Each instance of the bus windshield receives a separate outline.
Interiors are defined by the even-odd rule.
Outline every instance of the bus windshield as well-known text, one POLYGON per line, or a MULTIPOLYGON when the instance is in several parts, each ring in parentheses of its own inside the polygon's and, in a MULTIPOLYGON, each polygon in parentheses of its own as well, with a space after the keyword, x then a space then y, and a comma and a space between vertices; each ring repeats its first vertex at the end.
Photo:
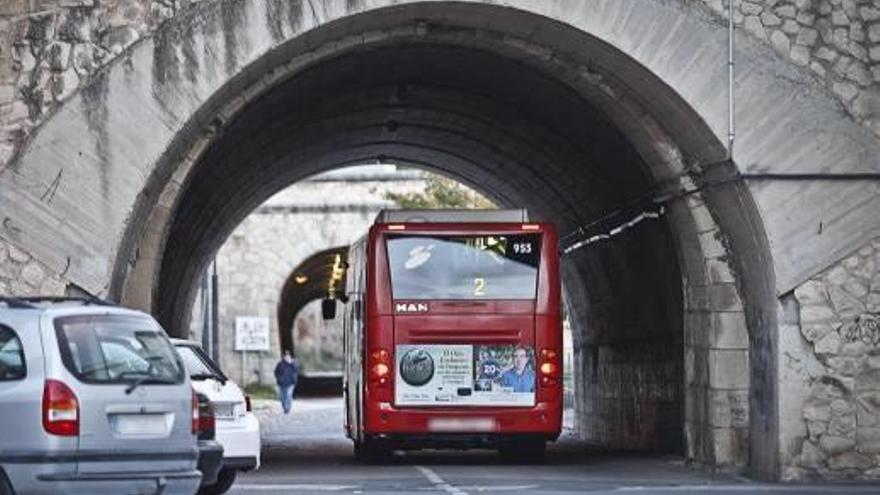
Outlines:
POLYGON ((477 235, 447 236, 425 235, 388 235, 387 240, 393 297, 400 299, 534 299, 536 295, 537 275, 540 256, 541 234, 481 234, 477 235))

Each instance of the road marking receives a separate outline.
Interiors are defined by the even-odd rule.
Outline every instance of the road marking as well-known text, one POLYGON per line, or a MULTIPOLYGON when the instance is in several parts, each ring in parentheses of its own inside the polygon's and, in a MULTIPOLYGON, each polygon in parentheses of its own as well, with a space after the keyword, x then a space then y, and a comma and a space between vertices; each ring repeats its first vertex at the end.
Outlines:
POLYGON ((418 465, 414 467, 430 482, 437 488, 442 490, 451 495, 468 495, 468 493, 446 482, 434 471, 426 467, 418 465))
POLYGON ((235 484, 233 488, 236 490, 263 491, 289 491, 293 490, 312 491, 340 491, 347 490, 358 489, 361 487, 354 485, 337 485, 315 484, 235 484))
POLYGON ((502 485, 488 486, 482 485, 484 486, 463 486, 459 487, 459 490, 481 492, 488 492, 499 491, 504 492, 513 491, 532 490, 536 489, 540 485, 502 485))
POLYGON ((741 485, 688 485, 654 486, 648 485, 615 487, 614 491, 627 492, 642 492, 646 491, 651 493, 664 492, 711 492, 715 491, 734 492, 767 492, 816 493, 827 494, 830 486, 847 490, 846 493, 876 493, 876 486, 854 486, 842 484, 838 485, 815 486, 791 485, 764 485, 745 484, 741 485))

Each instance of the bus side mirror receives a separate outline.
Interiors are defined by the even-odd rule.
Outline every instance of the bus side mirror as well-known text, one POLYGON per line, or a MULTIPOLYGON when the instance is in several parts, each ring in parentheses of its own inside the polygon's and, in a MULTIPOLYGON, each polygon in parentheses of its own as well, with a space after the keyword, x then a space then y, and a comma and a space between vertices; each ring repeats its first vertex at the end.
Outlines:
POLYGON ((322 315, 324 320, 331 320, 335 319, 336 315, 336 303, 335 299, 330 298, 326 298, 322 300, 322 315))

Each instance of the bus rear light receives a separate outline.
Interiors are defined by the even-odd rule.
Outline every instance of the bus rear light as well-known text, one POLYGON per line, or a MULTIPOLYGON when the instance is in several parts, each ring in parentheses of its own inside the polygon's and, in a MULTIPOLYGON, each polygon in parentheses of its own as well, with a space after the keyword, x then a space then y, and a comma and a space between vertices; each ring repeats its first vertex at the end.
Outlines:
POLYGON ((557 374, 556 366, 554 363, 546 362, 541 365, 541 373, 546 376, 553 376, 557 374))
POLYGON ((383 363, 375 364, 371 369, 372 376, 376 379, 384 380, 389 373, 390 369, 388 365, 383 363))
POLYGON ((527 231, 536 231, 540 230, 540 225, 534 224, 523 224, 521 228, 522 230, 527 231))
POLYGON ((555 383, 560 374, 560 366, 558 360, 558 352, 553 349, 548 349, 546 348, 541 350, 541 363, 539 368, 542 378, 542 384, 547 385, 555 383))
POLYGON ((369 355, 369 376, 372 381, 377 382, 381 386, 387 385, 389 381, 389 376, 391 372, 391 364, 390 353, 384 349, 373 349, 369 355))
POLYGON ((377 349, 371 352, 370 358, 373 362, 380 363, 386 363, 386 364, 390 361, 388 352, 384 349, 377 349))
POLYGON ((402 231, 406 229, 406 225, 392 224, 387 226, 388 230, 397 231, 402 231))
POLYGON ((46 380, 44 387, 42 405, 43 427, 47 433, 60 436, 79 436, 79 411, 77 398, 73 391, 64 383, 56 380, 46 380))

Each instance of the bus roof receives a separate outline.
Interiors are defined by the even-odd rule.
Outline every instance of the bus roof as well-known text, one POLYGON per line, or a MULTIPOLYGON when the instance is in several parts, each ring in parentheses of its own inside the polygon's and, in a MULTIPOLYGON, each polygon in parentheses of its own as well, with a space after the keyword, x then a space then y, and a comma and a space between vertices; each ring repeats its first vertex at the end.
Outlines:
POLYGON ((381 210, 373 223, 471 223, 521 223, 528 222, 528 214, 526 209, 477 209, 473 210, 457 209, 427 209, 393 210, 381 210))

